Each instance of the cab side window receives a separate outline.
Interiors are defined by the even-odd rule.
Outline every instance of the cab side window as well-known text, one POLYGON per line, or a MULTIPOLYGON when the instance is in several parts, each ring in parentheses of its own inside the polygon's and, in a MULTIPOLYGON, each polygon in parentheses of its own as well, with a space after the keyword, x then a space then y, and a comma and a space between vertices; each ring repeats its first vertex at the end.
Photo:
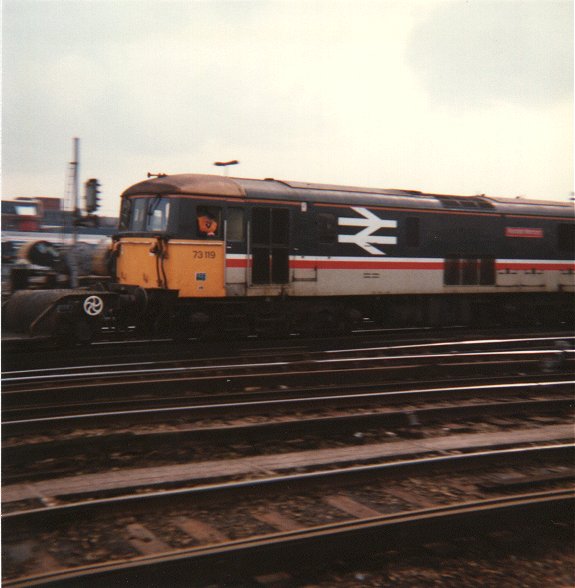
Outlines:
POLYGON ((201 238, 220 238, 222 230, 221 227, 221 207, 201 206, 197 206, 197 226, 198 236, 201 238))

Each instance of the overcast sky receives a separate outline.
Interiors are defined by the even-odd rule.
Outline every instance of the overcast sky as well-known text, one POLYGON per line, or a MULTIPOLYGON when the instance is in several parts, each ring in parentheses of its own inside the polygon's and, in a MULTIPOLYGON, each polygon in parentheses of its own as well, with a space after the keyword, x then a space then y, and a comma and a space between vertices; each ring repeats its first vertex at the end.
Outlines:
POLYGON ((103 186, 104 214, 116 214, 120 191, 151 173, 221 173, 212 162, 234 159, 241 161, 229 175, 420 190, 443 193, 512 196, 566 200, 573 188, 573 3, 567 0, 3 0, 2 197, 65 195, 67 165, 72 159, 72 137, 81 138, 80 179, 98 178, 103 186))

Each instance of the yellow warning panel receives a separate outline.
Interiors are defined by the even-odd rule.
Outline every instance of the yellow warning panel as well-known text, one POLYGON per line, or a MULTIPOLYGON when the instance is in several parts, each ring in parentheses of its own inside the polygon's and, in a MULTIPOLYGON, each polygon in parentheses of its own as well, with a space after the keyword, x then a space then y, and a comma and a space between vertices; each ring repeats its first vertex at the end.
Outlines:
POLYGON ((225 273, 224 246, 223 242, 213 241, 200 241, 170 240, 167 245, 167 254, 164 260, 164 268, 167 278, 167 284, 169 289, 179 290, 179 297, 225 297, 225 273))
POLYGON ((117 257, 116 260, 116 272, 119 283, 127 285, 136 285, 145 288, 157 288, 162 286, 161 278, 158 274, 157 257, 156 253, 158 245, 158 240, 154 238, 123 238, 115 245, 117 257))
POLYGON ((119 283, 126 285, 139 286, 146 289, 157 288, 177 290, 179 297, 225 297, 225 266, 223 242, 210 241, 171 240, 166 242, 158 238, 130 238, 121 238, 117 246, 117 258, 116 271, 119 283))

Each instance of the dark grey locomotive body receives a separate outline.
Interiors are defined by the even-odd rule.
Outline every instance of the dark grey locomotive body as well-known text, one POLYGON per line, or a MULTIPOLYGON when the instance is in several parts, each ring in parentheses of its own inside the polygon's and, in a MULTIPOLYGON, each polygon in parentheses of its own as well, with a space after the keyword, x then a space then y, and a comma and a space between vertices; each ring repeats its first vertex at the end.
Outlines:
MULTIPOLYGON (((327 324, 345 324, 361 315, 392 325, 441 324, 521 317, 526 313, 560 318, 568 314, 575 283, 573 254, 575 239, 574 209, 570 203, 506 199, 481 196, 451 196, 400 190, 383 190, 266 180, 256 180, 189 174, 160 177, 137 184, 124 191, 120 231, 116 239, 120 268, 130 266, 121 244, 132 238, 132 254, 140 238, 145 248, 159 238, 165 258, 154 259, 155 277, 128 270, 118 273, 119 284, 149 289, 170 291, 178 306, 207 324, 225 315, 221 308, 243 309, 249 323, 283 321, 310 324, 320 320, 327 324), (197 246, 221 246, 222 256, 214 249, 212 264, 199 266, 197 246), (218 228, 209 236, 201 233, 198 222, 207 213, 218 228), (165 254, 171 244, 178 244, 178 263, 165 254), (187 243, 190 255, 180 254, 187 243)), ((179 323, 192 320, 180 314, 179 323)))

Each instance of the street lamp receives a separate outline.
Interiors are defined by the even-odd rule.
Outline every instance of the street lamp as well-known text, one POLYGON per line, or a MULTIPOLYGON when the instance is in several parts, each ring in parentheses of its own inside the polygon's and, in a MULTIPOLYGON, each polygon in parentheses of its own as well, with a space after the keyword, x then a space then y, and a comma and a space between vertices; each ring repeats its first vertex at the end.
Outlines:
POLYGON ((223 167, 224 169, 224 176, 226 176, 227 178, 228 172, 227 167, 232 165, 236 165, 239 164, 239 160, 230 160, 232 161, 222 162, 214 162, 214 165, 219 167, 223 167))

